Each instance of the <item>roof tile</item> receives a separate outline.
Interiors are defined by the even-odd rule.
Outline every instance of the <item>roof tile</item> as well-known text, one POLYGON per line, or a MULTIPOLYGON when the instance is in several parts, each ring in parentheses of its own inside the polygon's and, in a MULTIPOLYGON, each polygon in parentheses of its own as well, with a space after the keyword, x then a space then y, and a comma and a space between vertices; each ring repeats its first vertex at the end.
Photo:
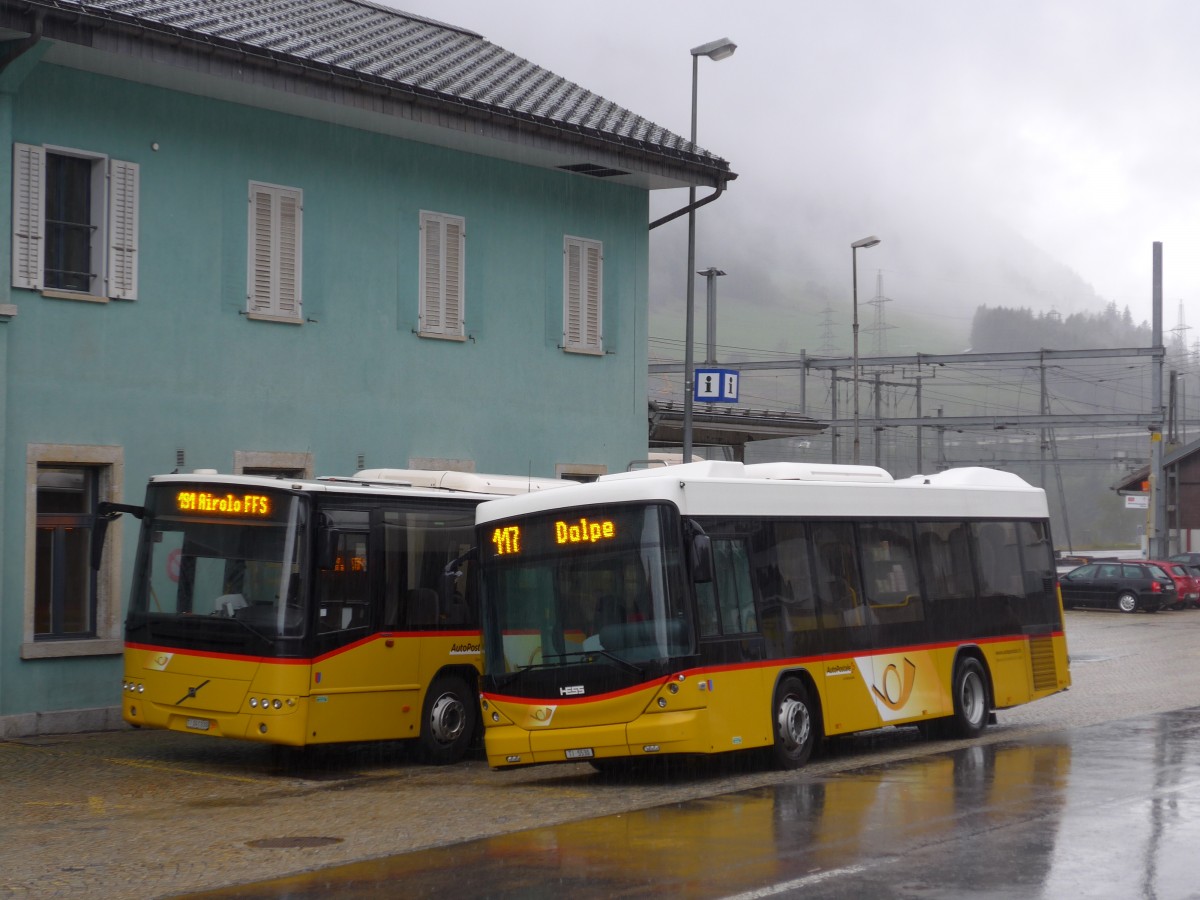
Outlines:
POLYGON ((156 27, 198 40, 228 41, 246 50, 284 57, 296 62, 386 81, 401 87, 567 128, 589 130, 604 136, 719 163, 719 158, 656 124, 490 42, 473 31, 378 5, 367 0, 55 0, 54 6, 124 20, 152 29, 156 27))

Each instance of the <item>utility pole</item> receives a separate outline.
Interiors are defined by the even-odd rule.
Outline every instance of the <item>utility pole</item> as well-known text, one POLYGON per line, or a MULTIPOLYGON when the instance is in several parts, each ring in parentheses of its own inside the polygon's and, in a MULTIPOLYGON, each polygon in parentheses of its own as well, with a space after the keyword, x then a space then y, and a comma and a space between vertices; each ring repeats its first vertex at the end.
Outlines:
MULTIPOLYGON (((838 392, 837 387, 838 381, 836 368, 830 370, 831 376, 831 416, 835 421, 837 418, 837 404, 838 392)), ((838 456, 838 447, 839 431, 836 426, 831 429, 831 462, 836 465, 839 461, 838 456)))
POLYGON ((881 409, 881 374, 877 372, 874 375, 874 427, 873 431, 874 439, 874 457, 876 467, 882 467, 881 446, 881 435, 883 431, 881 409))
POLYGON ((1151 558, 1165 559, 1170 553, 1166 511, 1167 492, 1163 477, 1163 408, 1162 387, 1163 361, 1162 258, 1162 242, 1152 242, 1152 347, 1155 352, 1153 359, 1151 389, 1151 410, 1155 423, 1150 426, 1151 454, 1150 474, 1151 528, 1148 545, 1151 558))

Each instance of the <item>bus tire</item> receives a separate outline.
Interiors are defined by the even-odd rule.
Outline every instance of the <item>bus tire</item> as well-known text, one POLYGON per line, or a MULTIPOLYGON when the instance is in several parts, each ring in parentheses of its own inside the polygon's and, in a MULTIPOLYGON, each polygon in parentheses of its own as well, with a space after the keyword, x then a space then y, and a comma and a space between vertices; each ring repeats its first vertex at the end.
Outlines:
POLYGON ((772 721, 774 740, 772 750, 772 761, 777 768, 788 770, 802 767, 809 759, 816 745, 819 727, 819 718, 816 707, 810 696, 809 690, 801 679, 790 676, 782 679, 777 687, 772 708, 772 721))
POLYGON ((426 695, 418 740, 418 754, 422 761, 434 765, 444 765, 460 761, 467 753, 477 730, 479 718, 477 696, 460 676, 453 675, 439 675, 432 683, 426 695))
POLYGON ((947 723, 947 736, 960 738, 973 738, 979 736, 987 725, 989 709, 987 678, 980 662, 975 657, 963 656, 955 666, 951 687, 954 711, 952 717, 947 723))

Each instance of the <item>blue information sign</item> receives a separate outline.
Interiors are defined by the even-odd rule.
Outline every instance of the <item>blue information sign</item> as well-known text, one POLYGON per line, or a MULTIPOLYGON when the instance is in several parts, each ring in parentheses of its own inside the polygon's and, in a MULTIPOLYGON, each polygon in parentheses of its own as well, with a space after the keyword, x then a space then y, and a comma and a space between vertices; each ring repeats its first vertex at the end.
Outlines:
POLYGON ((694 369, 695 378, 693 399, 697 402, 704 402, 708 403, 719 402, 733 403, 738 401, 738 390, 739 372, 733 369, 694 369))

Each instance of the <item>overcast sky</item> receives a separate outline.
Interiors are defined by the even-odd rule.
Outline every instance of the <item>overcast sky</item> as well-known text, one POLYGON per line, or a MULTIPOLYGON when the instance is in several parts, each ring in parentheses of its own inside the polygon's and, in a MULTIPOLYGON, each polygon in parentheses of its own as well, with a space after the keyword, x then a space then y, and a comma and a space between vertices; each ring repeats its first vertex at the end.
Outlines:
MULTIPOLYGON (((684 136, 690 127, 691 47, 725 36, 739 44, 735 56, 721 62, 700 61, 698 143, 729 160, 739 177, 719 203, 725 215, 749 218, 765 207, 801 216, 814 195, 837 196, 843 223, 830 228, 828 255, 843 260, 850 241, 879 231, 871 263, 887 271, 889 239, 874 219, 879 196, 953 231, 958 208, 999 220, 1076 272, 1104 299, 1129 307, 1139 321, 1150 317, 1152 242, 1163 241, 1165 328, 1175 327, 1183 299, 1189 325, 1200 326, 1200 84, 1200 3, 1189 0, 857 0, 848 3, 801 0, 610 0, 592 5, 556 0, 386 0, 392 6, 464 27, 684 136)), ((687 197, 679 191, 653 200, 654 209, 675 209, 687 197)), ((890 215, 888 228, 903 228, 903 218, 890 215)))

